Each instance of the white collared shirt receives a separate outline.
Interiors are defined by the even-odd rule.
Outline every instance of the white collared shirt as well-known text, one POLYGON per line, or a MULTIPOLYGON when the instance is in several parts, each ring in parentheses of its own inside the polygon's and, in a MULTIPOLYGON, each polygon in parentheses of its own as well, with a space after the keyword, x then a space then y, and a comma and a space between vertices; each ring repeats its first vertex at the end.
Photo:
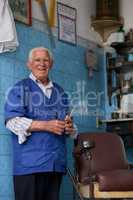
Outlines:
POLYGON ((53 85, 52 81, 49 81, 47 85, 42 84, 41 81, 37 80, 35 76, 31 73, 29 77, 30 78, 38 85, 43 92, 45 96, 47 96, 49 99, 51 97, 53 85))

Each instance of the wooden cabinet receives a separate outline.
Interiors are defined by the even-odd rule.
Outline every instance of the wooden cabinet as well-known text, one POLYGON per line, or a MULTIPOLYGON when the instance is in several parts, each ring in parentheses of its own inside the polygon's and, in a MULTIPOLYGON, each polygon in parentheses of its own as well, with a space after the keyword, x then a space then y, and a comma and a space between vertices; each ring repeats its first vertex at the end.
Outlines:
MULTIPOLYGON (((109 103, 109 107, 106 109, 110 111, 110 116, 108 115, 111 118, 112 115, 112 119, 108 120, 102 120, 106 123, 107 131, 120 135, 124 142, 124 144, 126 148, 131 147, 133 147, 133 108, 131 104, 130 106, 131 98, 133 98, 133 59, 129 60, 128 56, 133 50, 133 43, 131 42, 126 42, 122 43, 113 43, 111 47, 115 47, 116 53, 112 54, 110 53, 106 53, 107 73, 107 92, 109 103), (113 105, 114 101, 113 103, 112 99, 115 98, 117 102, 116 106, 113 105), (129 100, 130 98, 130 102, 126 101, 129 100), (115 108, 114 110, 112 109, 115 108)), ((133 52, 132 56, 133 58, 133 52)))
POLYGON ((92 23, 91 24, 93 28, 94 28, 96 32, 98 32, 103 40, 104 43, 110 35, 111 33, 115 32, 120 28, 118 27, 123 26, 124 22, 122 17, 120 17, 119 12, 119 0, 96 0, 96 14, 95 18, 93 15, 92 19, 92 23))
POLYGON ((117 52, 117 54, 122 55, 124 55, 128 52, 133 48, 133 42, 125 42, 119 43, 115 42, 111 44, 111 47, 115 48, 117 52))
POLYGON ((125 74, 131 71, 133 71, 133 61, 130 60, 129 62, 128 57, 128 53, 133 47, 133 43, 116 43, 111 45, 116 49, 117 53, 118 54, 114 57, 109 53, 106 54, 107 64, 107 84, 109 101, 109 105, 112 105, 111 99, 113 95, 116 95, 118 103, 118 108, 120 108, 120 102, 122 95, 129 93, 133 93, 133 79, 132 74, 130 78, 126 79, 125 78, 125 74))
POLYGON ((124 142, 124 144, 126 148, 131 147, 133 147, 133 119, 120 119, 116 120, 110 120, 106 121, 107 127, 107 131, 110 132, 120 135, 122 139, 124 142))
POLYGON ((100 124, 104 124, 107 131, 107 132, 111 132, 111 133, 120 135, 120 136, 124 142, 125 148, 127 149, 133 146, 133 95, 133 59, 131 60, 128 59, 128 56, 131 52, 133 55, 133 43, 131 42, 126 42, 122 43, 118 43, 112 44, 116 51, 112 50, 112 49, 107 52, 106 53, 106 69, 105 78, 107 85, 105 93, 105 97, 108 101, 106 102, 105 109, 105 118, 103 121, 102 116, 98 123, 100 124), (129 77, 132 79, 131 81, 126 79, 130 78, 129 77), (126 87, 124 86, 125 82, 127 83, 126 87), (125 107, 126 103, 129 106, 125 107), (115 99, 117 101, 114 101, 114 97, 115 99), (124 102, 126 102, 125 105, 124 106, 124 102), (129 102, 126 100, 130 100, 129 102), (128 95, 128 98, 124 98, 127 97, 128 95))
POLYGON ((97 16, 95 16, 99 19, 116 19, 114 20, 118 19, 119 15, 119 0, 96 0, 96 10, 97 16))

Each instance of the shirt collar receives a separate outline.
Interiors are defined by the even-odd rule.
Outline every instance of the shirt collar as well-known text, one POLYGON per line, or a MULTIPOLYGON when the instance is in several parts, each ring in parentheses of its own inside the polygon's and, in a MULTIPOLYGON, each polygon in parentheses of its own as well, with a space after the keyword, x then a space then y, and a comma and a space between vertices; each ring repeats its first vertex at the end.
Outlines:
MULTIPOLYGON (((29 75, 30 80, 31 79, 38 84, 42 83, 38 80, 37 79, 32 73, 29 75)), ((45 85, 43 86, 47 89, 51 89, 53 86, 54 88, 53 83, 52 81, 49 81, 47 85, 45 85)))

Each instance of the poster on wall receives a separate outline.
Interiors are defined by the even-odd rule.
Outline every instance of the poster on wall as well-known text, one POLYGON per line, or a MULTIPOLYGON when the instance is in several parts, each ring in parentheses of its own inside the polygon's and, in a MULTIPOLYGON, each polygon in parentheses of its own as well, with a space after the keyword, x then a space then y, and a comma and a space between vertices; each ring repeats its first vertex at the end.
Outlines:
POLYGON ((76 9, 64 4, 58 2, 57 4, 57 8, 58 24, 58 37, 60 41, 62 41, 70 43, 74 45, 76 45, 77 41, 76 25, 76 21, 77 15, 76 9))
POLYGON ((24 23, 28 25, 31 25, 32 21, 31 12, 31 0, 9 0, 9 3, 13 13, 15 19, 20 22, 24 23))

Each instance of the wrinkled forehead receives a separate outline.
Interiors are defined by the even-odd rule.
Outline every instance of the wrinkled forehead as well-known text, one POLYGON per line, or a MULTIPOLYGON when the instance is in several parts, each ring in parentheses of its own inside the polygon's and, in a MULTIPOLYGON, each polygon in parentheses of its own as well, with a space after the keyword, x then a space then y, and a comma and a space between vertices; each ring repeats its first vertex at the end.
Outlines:
POLYGON ((49 56, 50 58, 50 55, 48 51, 43 49, 38 49, 33 51, 33 56, 41 55, 45 56, 49 56))
POLYGON ((42 50, 36 50, 38 51, 34 51, 32 55, 31 60, 39 59, 43 59, 52 60, 50 56, 48 51, 42 50))

